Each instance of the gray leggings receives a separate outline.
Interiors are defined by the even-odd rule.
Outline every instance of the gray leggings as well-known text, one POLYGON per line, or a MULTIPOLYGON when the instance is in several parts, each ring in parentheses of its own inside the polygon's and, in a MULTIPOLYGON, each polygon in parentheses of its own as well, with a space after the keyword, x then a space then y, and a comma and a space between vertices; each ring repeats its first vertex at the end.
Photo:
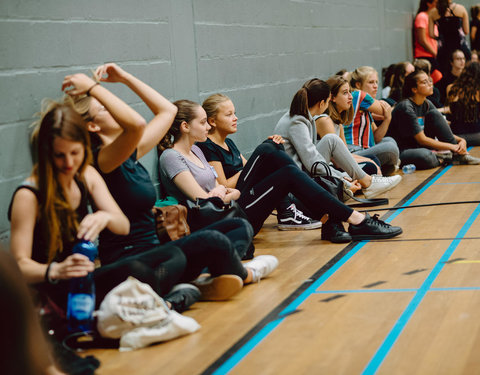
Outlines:
MULTIPOLYGON (((317 150, 323 157, 327 163, 334 160, 335 164, 344 171, 352 178, 358 180, 364 178, 366 174, 354 159, 350 152, 340 137, 335 134, 327 134, 320 139, 316 146, 317 150)), ((318 164, 316 172, 320 174, 327 174, 322 166, 318 164)), ((342 174, 333 173, 338 177, 342 177, 342 174)))
MULTIPOLYGON (((440 141, 446 143, 457 144, 451 129, 443 115, 435 108, 433 108, 426 113, 424 123, 425 121, 424 129, 425 135, 431 138, 436 138, 440 141)), ((400 154, 401 163, 402 165, 411 164, 415 164, 417 169, 429 169, 439 166, 439 161, 433 152, 429 149, 421 147, 402 150, 400 154)))
POLYGON ((348 145, 349 151, 357 155, 373 159, 373 158, 377 158, 380 163, 380 166, 389 165, 396 165, 399 159, 399 150, 396 142, 393 138, 389 137, 384 137, 380 142, 369 148, 364 149, 363 147, 354 145, 348 145))

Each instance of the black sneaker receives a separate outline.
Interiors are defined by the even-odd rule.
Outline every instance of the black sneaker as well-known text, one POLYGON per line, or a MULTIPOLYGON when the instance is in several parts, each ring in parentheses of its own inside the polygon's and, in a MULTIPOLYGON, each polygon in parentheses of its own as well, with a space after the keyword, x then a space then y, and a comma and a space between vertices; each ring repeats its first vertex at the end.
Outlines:
POLYGON ((304 215, 302 211, 298 210, 293 202, 288 208, 283 211, 277 212, 278 230, 307 230, 320 228, 322 226, 322 222, 317 220, 312 219, 304 215))
POLYGON ((346 232, 341 222, 330 219, 324 224, 322 228, 321 239, 329 241, 335 243, 347 243, 352 241, 352 236, 346 232))
POLYGON ((349 228, 349 232, 351 235, 353 240, 387 239, 399 235, 403 232, 401 228, 397 226, 393 226, 384 222, 384 221, 378 219, 378 215, 376 214, 372 217, 367 213, 365 213, 365 218, 360 224, 356 225, 350 224, 349 228))
POLYGON ((191 284, 186 283, 182 283, 174 286, 170 292, 164 297, 164 300, 169 302, 172 306, 171 309, 176 311, 180 313, 187 310, 190 306, 199 300, 201 296, 200 290, 195 286, 191 284))

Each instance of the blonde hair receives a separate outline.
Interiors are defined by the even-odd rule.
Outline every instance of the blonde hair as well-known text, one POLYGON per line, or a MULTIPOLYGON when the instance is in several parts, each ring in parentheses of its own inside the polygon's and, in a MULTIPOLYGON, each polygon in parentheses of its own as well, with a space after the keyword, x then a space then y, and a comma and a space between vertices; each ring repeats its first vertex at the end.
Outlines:
POLYGON ((371 74, 376 73, 378 76, 378 72, 372 67, 368 66, 361 66, 350 73, 350 85, 353 90, 357 89, 356 84, 359 83, 361 87, 363 84, 368 78, 371 74))
POLYGON ((327 80, 327 83, 330 88, 331 92, 331 99, 328 107, 329 115, 333 122, 341 125, 346 124, 350 124, 353 120, 354 112, 352 104, 349 109, 341 112, 339 112, 336 105, 333 101, 333 98, 337 96, 341 88, 344 84, 348 84, 347 80, 340 76, 333 76, 327 80))
POLYGON ((39 193, 39 222, 46 240, 48 258, 50 262, 57 253, 63 251, 63 240, 71 242, 75 241, 78 224, 75 211, 66 199, 66 195, 60 183, 58 182, 53 160, 53 143, 56 137, 80 143, 84 146, 84 159, 78 170, 78 175, 82 180, 85 169, 92 161, 90 145, 90 138, 83 119, 72 106, 46 99, 42 104, 42 111, 38 114, 41 118, 34 123, 35 128, 32 134, 32 144, 34 151, 35 162, 32 175, 37 185, 39 193))
POLYGON ((428 75, 430 75, 431 71, 431 64, 428 60, 419 58, 421 59, 415 59, 413 65, 415 68, 423 71, 428 75))
MULTIPOLYGON (((207 115, 207 120, 211 118, 215 118, 218 112, 220 105, 225 102, 232 100, 227 96, 221 93, 217 93, 209 96, 203 101, 202 106, 205 111, 207 115)), ((215 127, 209 122, 211 128, 209 131, 210 134, 215 131, 215 127)))

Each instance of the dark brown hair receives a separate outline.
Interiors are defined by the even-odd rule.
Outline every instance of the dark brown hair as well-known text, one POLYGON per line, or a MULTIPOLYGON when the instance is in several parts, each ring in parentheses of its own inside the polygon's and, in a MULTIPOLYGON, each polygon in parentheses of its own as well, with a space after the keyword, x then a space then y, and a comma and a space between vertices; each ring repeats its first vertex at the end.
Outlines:
POLYGON ((300 115, 308 119, 308 109, 312 107, 323 100, 327 100, 330 95, 330 88, 326 82, 317 78, 315 78, 306 82, 302 87, 294 96, 291 103, 290 110, 290 116, 300 115))
POLYGON ((184 99, 182 100, 178 100, 173 103, 177 108, 178 110, 174 120, 170 128, 165 136, 159 143, 157 146, 157 149, 159 154, 165 150, 165 149, 170 148, 180 139, 181 135, 180 127, 183 122, 188 123, 194 119, 197 115, 196 110, 201 105, 197 103, 189 100, 184 99))

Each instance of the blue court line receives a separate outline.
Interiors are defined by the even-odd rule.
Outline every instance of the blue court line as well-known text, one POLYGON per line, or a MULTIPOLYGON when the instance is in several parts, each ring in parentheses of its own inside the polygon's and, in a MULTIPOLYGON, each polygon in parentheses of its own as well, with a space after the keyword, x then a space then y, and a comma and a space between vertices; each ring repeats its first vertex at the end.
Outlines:
MULTIPOLYGON (((327 290, 315 291, 314 294, 351 294, 374 293, 396 293, 415 292, 419 291, 419 288, 407 288, 403 289, 365 289, 343 290, 327 290)), ((478 287, 454 287, 432 288, 428 289, 431 291, 453 291, 476 290, 480 290, 480 286, 478 287)))
POLYGON ((445 265, 445 263, 451 256, 468 230, 480 213, 480 205, 478 205, 474 211, 440 259, 430 273, 395 324, 390 332, 387 336, 382 344, 370 361, 362 373, 362 375, 368 375, 375 374, 403 330, 427 293, 430 289, 431 286, 445 265))
MULTIPOLYGON (((408 200, 407 200, 403 206, 409 206, 413 202, 430 187, 435 184, 436 181, 441 177, 449 170, 450 170, 452 166, 450 165, 442 170, 433 180, 429 182, 421 189, 408 200)), ((405 210, 403 209, 399 209, 394 212, 386 221, 389 222, 393 220, 396 217, 402 212, 405 210)))
POLYGON ((446 185, 459 185, 480 184, 480 182, 454 182, 452 183, 436 183, 435 186, 446 185))
MULTIPOLYGON (((310 296, 329 278, 350 259, 359 252, 362 247, 366 245, 369 241, 363 241, 354 246, 351 250, 328 270, 281 312, 279 318, 267 324, 244 345, 230 357, 211 374, 216 375, 223 375, 229 372, 241 361, 286 318, 281 315, 287 315, 295 310, 310 296)), ((424 192, 429 187, 433 184, 452 167, 450 166, 444 168, 444 169, 405 203, 404 206, 408 206, 424 192)), ((394 212, 385 222, 391 222, 403 209, 394 212)))

